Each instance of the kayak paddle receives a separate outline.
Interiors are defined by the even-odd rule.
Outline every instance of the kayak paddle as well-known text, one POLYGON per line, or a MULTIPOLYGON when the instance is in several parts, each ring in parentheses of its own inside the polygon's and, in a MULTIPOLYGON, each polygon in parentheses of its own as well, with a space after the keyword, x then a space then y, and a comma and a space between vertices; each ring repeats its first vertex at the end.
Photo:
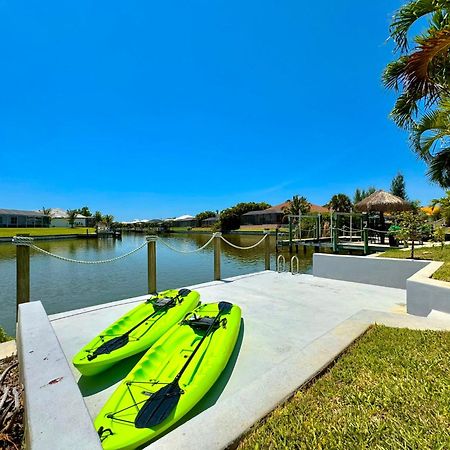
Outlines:
POLYGON ((88 361, 92 361, 100 355, 109 353, 123 347, 128 344, 130 334, 145 322, 153 317, 161 310, 170 308, 176 305, 177 299, 187 296, 191 291, 188 289, 181 289, 176 296, 162 299, 156 299, 153 303, 154 309, 153 313, 149 315, 126 332, 123 334, 105 342, 97 348, 94 352, 87 355, 88 361))

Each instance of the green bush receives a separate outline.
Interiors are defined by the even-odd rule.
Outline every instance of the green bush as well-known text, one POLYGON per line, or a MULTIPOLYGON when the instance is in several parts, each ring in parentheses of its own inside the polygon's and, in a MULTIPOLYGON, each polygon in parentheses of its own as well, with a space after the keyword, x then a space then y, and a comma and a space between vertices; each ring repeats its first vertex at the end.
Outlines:
POLYGON ((5 330, 1 327, 0 328, 0 343, 2 343, 7 341, 12 340, 12 337, 7 334, 5 330))

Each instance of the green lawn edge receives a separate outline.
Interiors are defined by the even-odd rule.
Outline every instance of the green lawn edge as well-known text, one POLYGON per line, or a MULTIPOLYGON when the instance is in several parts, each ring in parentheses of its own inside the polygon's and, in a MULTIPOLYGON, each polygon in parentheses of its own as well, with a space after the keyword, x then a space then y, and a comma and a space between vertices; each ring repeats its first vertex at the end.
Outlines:
POLYGON ((237 447, 241 450, 246 449, 358 449, 365 448, 388 449, 401 449, 450 448, 450 332, 398 329, 381 326, 373 326, 360 338, 321 376, 300 390, 288 401, 277 408, 248 432, 237 447))
MULTIPOLYGON (((450 282, 450 246, 446 244, 443 248, 439 245, 431 247, 425 247, 416 249, 414 253, 415 259, 424 260, 440 261, 444 262, 443 266, 436 271, 432 276, 433 279, 450 282)), ((410 258, 410 253, 409 249, 405 251, 400 249, 391 249, 379 255, 381 257, 386 257, 404 259, 410 258)))
POLYGON ((86 230, 88 230, 90 234, 95 234, 96 231, 95 228, 80 227, 70 228, 58 227, 53 228, 0 228, 0 237, 13 237, 19 234, 28 234, 31 236, 39 236, 70 235, 77 235, 86 234, 86 230))

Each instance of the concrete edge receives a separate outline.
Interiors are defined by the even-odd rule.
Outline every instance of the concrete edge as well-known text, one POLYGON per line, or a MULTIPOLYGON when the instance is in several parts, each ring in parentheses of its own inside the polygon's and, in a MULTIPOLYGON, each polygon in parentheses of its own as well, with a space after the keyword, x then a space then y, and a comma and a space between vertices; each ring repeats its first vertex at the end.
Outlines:
POLYGON ((428 316, 432 310, 437 310, 443 312, 450 313, 450 283, 430 278, 444 263, 435 261, 425 267, 411 276, 407 281, 407 313, 421 316, 428 316))
POLYGON ((445 263, 438 261, 431 261, 430 263, 421 269, 411 276, 408 280, 417 281, 428 282, 431 284, 439 286, 448 287, 450 288, 450 283, 439 280, 431 279, 432 275, 445 263))
POLYGON ((62 448, 66 450, 93 449, 102 449, 101 444, 86 406, 78 388, 67 360, 41 302, 37 301, 20 305, 17 332, 18 352, 20 377, 24 386, 25 426, 25 440, 26 448, 36 450, 47 450, 53 448, 62 448))

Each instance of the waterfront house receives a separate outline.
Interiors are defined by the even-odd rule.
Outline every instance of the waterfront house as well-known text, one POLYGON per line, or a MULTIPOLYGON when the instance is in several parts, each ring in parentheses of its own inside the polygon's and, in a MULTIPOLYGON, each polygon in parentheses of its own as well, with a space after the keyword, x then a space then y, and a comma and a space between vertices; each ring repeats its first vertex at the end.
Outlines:
MULTIPOLYGON (((249 212, 242 215, 241 220, 241 225, 253 225, 276 224, 282 224, 285 216, 285 209, 289 206, 290 202, 289 200, 278 205, 273 206, 264 210, 254 211, 249 212)), ((310 213, 315 214, 321 213, 325 213, 329 212, 327 208, 319 205, 311 204, 310 213)))
POLYGON ((49 227, 50 222, 50 218, 46 215, 41 212, 37 211, 22 210, 4 209, 0 209, 0 227, 3 228, 7 227, 10 228, 19 228, 26 227, 24 228, 35 227, 49 227))
POLYGON ((183 215, 170 220, 172 228, 173 227, 196 227, 198 224, 197 218, 196 220, 194 216, 188 215, 183 215))
MULTIPOLYGON (((51 208, 50 211, 51 224, 49 225, 52 227, 57 227, 68 228, 72 226, 69 222, 67 211, 59 208, 51 208)), ((79 214, 77 214, 73 226, 76 227, 85 227, 92 226, 93 218, 89 217, 79 214)))
POLYGON ((219 221, 220 217, 218 215, 216 216, 210 217, 201 221, 201 226, 204 227, 210 227, 212 226, 219 221))

